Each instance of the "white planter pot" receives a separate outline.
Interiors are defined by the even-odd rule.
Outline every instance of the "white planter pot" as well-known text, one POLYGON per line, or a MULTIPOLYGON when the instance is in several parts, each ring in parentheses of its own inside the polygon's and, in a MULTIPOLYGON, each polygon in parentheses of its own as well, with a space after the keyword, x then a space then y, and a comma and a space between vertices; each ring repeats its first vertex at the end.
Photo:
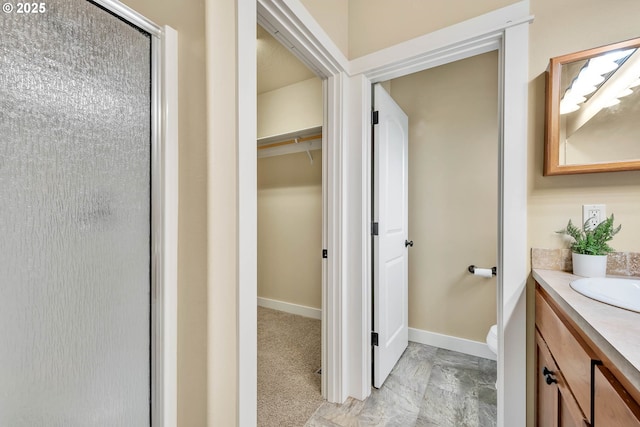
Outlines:
POLYGON ((597 256, 599 255, 588 255, 572 253, 573 270, 573 274, 584 277, 606 277, 607 259, 607 255, 597 256))

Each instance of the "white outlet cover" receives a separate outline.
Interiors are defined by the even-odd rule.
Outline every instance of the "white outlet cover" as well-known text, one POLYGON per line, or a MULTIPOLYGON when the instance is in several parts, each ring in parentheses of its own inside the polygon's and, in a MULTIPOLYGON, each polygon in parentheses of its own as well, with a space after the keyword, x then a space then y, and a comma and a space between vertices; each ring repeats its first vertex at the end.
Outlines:
POLYGON ((589 218, 593 217, 594 219, 593 223, 591 223, 591 228, 595 228, 598 224, 602 222, 607 218, 606 211, 606 205, 602 204, 592 204, 588 205, 583 205, 583 219, 582 224, 586 223, 589 218))

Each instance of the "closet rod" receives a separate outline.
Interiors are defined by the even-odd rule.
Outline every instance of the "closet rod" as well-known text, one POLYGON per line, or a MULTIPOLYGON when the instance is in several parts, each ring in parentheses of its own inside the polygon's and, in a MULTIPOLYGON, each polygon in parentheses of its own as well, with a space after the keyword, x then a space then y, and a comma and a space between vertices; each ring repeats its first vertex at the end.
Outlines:
POLYGON ((322 138, 321 132, 320 134, 294 139, 287 140, 269 144, 258 146, 258 150, 277 147, 280 146, 292 144, 296 143, 296 141, 299 143, 318 139, 322 138))

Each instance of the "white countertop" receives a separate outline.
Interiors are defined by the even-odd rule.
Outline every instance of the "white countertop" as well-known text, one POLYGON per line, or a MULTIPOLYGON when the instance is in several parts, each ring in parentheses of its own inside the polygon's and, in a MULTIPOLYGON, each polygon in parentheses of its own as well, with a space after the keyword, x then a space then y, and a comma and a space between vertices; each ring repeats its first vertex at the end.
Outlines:
POLYGON ((603 303, 589 298, 571 289, 569 283, 581 277, 566 272, 549 270, 533 269, 533 276, 536 280, 569 316, 620 370, 640 392, 640 314, 603 303))

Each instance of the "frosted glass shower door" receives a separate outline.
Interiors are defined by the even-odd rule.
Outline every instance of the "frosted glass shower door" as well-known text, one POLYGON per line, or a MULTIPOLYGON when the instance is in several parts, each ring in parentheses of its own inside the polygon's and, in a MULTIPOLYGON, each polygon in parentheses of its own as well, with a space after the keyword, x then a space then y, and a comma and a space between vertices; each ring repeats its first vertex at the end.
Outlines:
POLYGON ((150 341, 151 91, 151 37, 146 33, 86 0, 47 0, 45 10, 30 14, 0 13, 0 271, 0 426, 24 427, 150 426, 150 389, 150 341))

